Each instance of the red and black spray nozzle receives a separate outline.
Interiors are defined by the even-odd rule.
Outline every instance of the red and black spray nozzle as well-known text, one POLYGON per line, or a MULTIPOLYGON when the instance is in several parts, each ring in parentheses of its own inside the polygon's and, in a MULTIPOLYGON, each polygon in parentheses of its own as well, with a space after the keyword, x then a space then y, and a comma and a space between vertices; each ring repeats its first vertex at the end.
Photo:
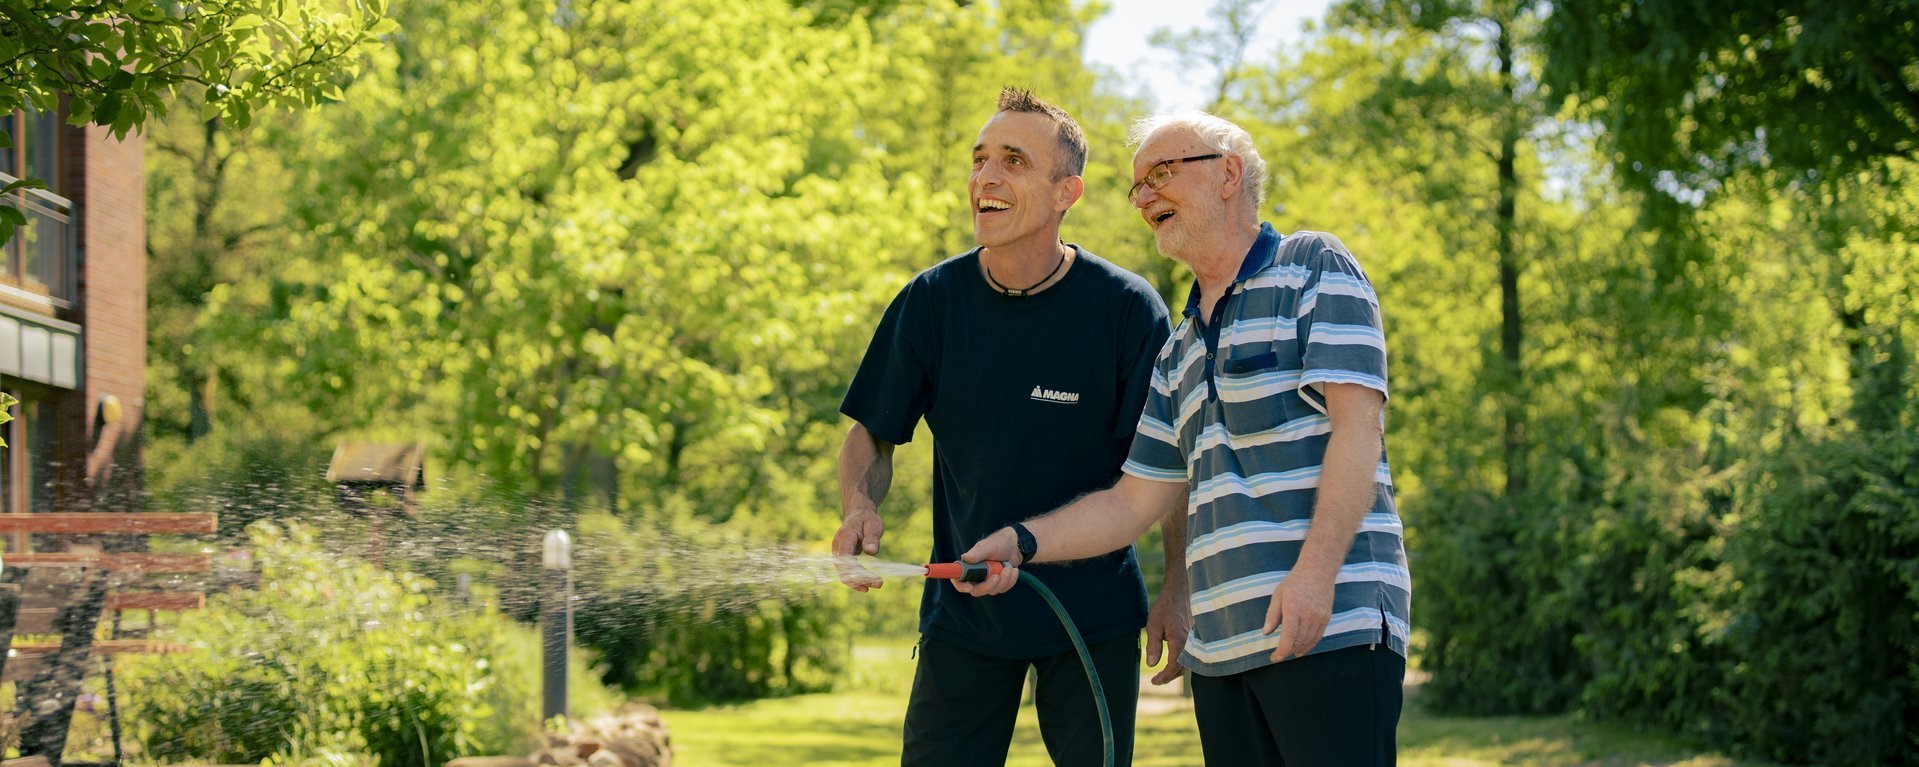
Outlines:
POLYGON ((993 575, 997 575, 1005 565, 998 561, 988 561, 973 563, 963 562, 934 563, 926 565, 926 577, 930 578, 954 580, 969 583, 980 583, 993 575))

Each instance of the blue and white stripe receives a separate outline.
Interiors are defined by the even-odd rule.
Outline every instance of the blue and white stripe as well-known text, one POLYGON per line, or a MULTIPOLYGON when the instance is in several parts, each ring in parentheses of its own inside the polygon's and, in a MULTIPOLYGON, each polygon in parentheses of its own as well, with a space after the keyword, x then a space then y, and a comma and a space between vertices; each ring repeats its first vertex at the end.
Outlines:
MULTIPOLYGON (((1215 356, 1210 361, 1195 302, 1161 354, 1125 471, 1148 480, 1189 483, 1187 566, 1194 622, 1183 663, 1196 673, 1217 677, 1267 665, 1278 636, 1261 631, 1270 598, 1294 567, 1310 533, 1330 425, 1318 389, 1327 384, 1355 384, 1387 392, 1386 346, 1376 293, 1352 256, 1330 235, 1303 231, 1282 239, 1266 226, 1226 298, 1215 356)), ((1374 473, 1376 500, 1361 522, 1335 581, 1333 615, 1314 652, 1382 642, 1404 654, 1409 628, 1411 582, 1389 464, 1383 455, 1374 473)))

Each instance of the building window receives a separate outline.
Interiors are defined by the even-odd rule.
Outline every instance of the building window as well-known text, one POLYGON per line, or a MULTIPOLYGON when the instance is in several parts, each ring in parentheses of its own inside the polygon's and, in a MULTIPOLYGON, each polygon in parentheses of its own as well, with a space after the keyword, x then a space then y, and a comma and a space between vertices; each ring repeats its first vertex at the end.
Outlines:
POLYGON ((77 259, 74 250, 73 204, 62 195, 61 152, 63 126, 57 111, 45 112, 29 108, 0 116, 0 131, 9 135, 11 147, 0 151, 0 187, 18 178, 36 178, 47 186, 45 190, 19 190, 0 198, 0 203, 24 212, 28 224, 4 243, 0 262, 0 293, 26 299, 28 306, 45 310, 67 307, 71 303, 77 259))
POLYGON ((60 192, 59 164, 60 122, 56 113, 42 111, 29 107, 0 118, 0 130, 10 135, 12 147, 0 151, 0 172, 16 177, 38 177, 47 187, 46 191, 56 194, 60 192))

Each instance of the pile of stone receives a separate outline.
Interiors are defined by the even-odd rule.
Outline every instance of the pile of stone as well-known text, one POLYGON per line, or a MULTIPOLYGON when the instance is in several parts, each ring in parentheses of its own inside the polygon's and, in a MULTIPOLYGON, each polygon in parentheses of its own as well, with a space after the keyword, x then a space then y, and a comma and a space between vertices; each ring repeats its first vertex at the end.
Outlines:
POLYGON ((670 767, 672 755, 668 730, 657 709, 645 704, 629 702, 613 712, 593 717, 574 723, 570 733, 548 733, 543 736, 543 745, 527 757, 466 757, 449 761, 446 767, 670 767))

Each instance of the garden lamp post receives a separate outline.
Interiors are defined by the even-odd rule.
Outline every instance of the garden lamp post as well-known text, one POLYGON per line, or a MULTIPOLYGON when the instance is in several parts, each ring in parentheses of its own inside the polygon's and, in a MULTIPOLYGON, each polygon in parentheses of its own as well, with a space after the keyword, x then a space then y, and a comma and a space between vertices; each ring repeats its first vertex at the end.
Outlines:
POLYGON ((569 535, 563 530, 553 530, 547 533, 543 544, 541 617, 543 641, 543 721, 568 714, 567 659, 572 636, 572 579, 569 535))

